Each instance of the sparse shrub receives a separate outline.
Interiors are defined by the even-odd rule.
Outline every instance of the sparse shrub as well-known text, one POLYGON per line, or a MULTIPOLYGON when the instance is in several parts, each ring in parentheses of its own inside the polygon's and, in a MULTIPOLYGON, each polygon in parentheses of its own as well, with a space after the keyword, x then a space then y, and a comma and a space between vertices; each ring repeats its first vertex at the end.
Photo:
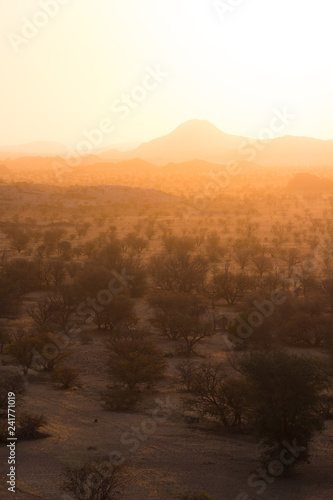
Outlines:
POLYGON ((63 482, 61 486, 61 490, 67 492, 74 500, 115 500, 119 498, 122 481, 121 478, 121 469, 111 463, 107 457, 100 457, 99 459, 87 462, 82 465, 67 466, 63 474, 63 482))
POLYGON ((56 368, 52 376, 53 381, 57 383, 60 383, 63 389, 67 389, 73 386, 74 382, 78 381, 78 372, 72 368, 68 367, 58 367, 60 368, 56 368))
POLYGON ((144 249, 146 249, 149 243, 149 241, 143 238, 138 236, 136 232, 131 232, 127 234, 122 243, 124 247, 127 247, 137 254, 140 255, 144 249))
POLYGON ((185 253, 172 254, 167 256, 163 255, 154 256, 151 260, 150 267, 151 273, 155 286, 165 290, 173 291, 183 293, 189 293, 195 290, 197 291, 203 286, 208 268, 208 262, 202 255, 193 255, 185 253))
POLYGON ((26 249, 31 239, 31 235, 26 231, 18 227, 16 228, 11 233, 11 247, 19 253, 26 249))
POLYGON ((181 340, 183 344, 181 349, 185 356, 189 356, 196 353, 196 347, 206 338, 208 338, 214 334, 213 325, 209 322, 205 321, 205 315, 207 308, 205 301, 200 296, 167 291, 162 291, 148 298, 153 314, 151 323, 160 330, 162 334, 173 340, 181 340))
POLYGON ((176 366, 176 369, 179 374, 178 378, 180 383, 185 386, 186 390, 190 393, 192 386, 195 375, 196 369, 196 364, 192 362, 188 361, 183 361, 176 366))
POLYGON ((122 328, 126 329, 136 324, 137 322, 137 317, 134 311, 134 301, 125 295, 118 295, 114 295, 110 303, 105 305, 99 310, 94 310, 94 322, 97 324, 98 328, 109 329, 111 332, 117 328, 122 328))
POLYGON ((131 390, 135 390, 140 385, 144 384, 147 386, 151 386, 163 377, 166 365, 162 352, 156 346, 152 340, 143 332, 134 331, 115 338, 106 344, 110 354, 109 363, 110 370, 113 380, 117 383, 123 384, 131 390))
POLYGON ((20 440, 28 440, 39 439, 47 436, 47 434, 41 432, 40 429, 44 428, 47 424, 46 418, 42 415, 36 416, 38 415, 32 415, 24 413, 19 416, 18 427, 16 433, 16 437, 20 440))
POLYGON ((5 347, 4 352, 6 354, 13 357, 16 363, 20 365, 22 369, 24 374, 27 374, 30 367, 32 367, 36 353, 41 348, 42 344, 41 340, 40 340, 30 332, 25 330, 20 330, 16 332, 15 331, 13 340, 5 347))
POLYGON ((215 365, 203 363, 195 372, 191 385, 192 396, 185 401, 185 405, 190 409, 199 412, 201 415, 210 417, 222 423, 226 428, 233 429, 241 429, 245 414, 248 409, 248 403, 246 397, 248 387, 245 379, 240 377, 227 377, 224 367, 220 364, 215 365))
POLYGON ((57 339, 56 335, 47 331, 36 336, 38 343, 34 353, 33 366, 39 371, 44 371, 51 372, 58 366, 66 359, 72 356, 68 351, 64 350, 65 345, 61 346, 60 344, 56 345, 57 339))
POLYGON ((102 404, 105 409, 112 411, 133 411, 137 406, 141 399, 141 395, 139 391, 127 387, 113 386, 108 386, 108 390, 102 395, 102 404))
POLYGON ((177 497, 180 500, 219 500, 214 497, 211 496, 204 492, 199 492, 201 493, 187 494, 183 494, 177 497))
POLYGON ((8 393, 11 392, 15 393, 16 401, 16 405, 17 407, 20 403, 23 395, 25 391, 25 387, 23 379, 21 375, 17 375, 10 373, 1 372, 0 377, 0 418, 3 416, 5 419, 7 417, 8 399, 8 393))
POLYGON ((26 311, 27 313, 33 321, 33 327, 36 332, 51 331, 53 324, 52 298, 50 296, 42 299, 38 301, 35 305, 27 307, 26 311))
POLYGON ((187 294, 167 291, 160 291, 157 293, 152 294, 148 297, 148 301, 153 314, 151 321, 152 325, 160 330, 162 334, 171 340, 177 340, 181 338, 187 324, 194 317, 197 323, 204 315, 206 311, 206 306, 202 299, 196 296, 187 294))
POLYGON ((224 272, 219 272, 214 275, 211 281, 212 296, 217 300, 223 298, 230 306, 240 301, 244 297, 245 293, 255 289, 255 282, 254 278, 242 272, 240 273, 232 273, 228 271, 224 272))
POLYGON ((324 395, 328 385, 328 371, 323 363, 315 359, 298 356, 282 351, 261 352, 257 351, 245 356, 240 363, 239 369, 247 381, 249 389, 247 395, 251 411, 249 415, 258 440, 264 448, 262 459, 266 466, 271 460, 276 460, 286 447, 286 443, 300 447, 300 451, 291 464, 285 465, 284 473, 288 472, 297 464, 308 461, 310 443, 315 433, 323 428, 322 404, 324 395))

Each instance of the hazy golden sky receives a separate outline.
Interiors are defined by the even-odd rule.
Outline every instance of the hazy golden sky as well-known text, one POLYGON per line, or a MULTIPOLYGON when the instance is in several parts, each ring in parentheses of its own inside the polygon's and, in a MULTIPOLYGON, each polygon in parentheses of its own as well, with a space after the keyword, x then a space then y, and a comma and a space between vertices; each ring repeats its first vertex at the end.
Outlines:
POLYGON ((109 128, 102 147, 124 142, 143 141, 167 133, 184 121, 194 118, 209 120, 225 132, 254 137, 270 119, 274 108, 286 106, 296 115, 287 133, 333 139, 333 28, 333 0, 325 0, 172 0, 0 0, 1 110, 0 144, 5 145, 44 140, 58 141, 72 147, 82 138, 83 130, 91 130, 107 119, 109 128), (120 113, 120 101, 126 101, 128 95, 135 95, 120 113), (163 75, 154 80, 150 73, 158 68, 163 75))

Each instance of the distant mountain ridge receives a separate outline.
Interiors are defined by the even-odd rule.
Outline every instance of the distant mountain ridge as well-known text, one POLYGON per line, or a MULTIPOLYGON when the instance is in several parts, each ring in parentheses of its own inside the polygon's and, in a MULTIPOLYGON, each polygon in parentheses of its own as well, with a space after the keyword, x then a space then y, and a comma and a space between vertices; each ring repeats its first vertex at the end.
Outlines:
MULTIPOLYGON (((312 138, 292 136, 288 135, 268 140, 262 140, 227 134, 206 120, 190 120, 180 125, 170 133, 141 144, 133 149, 125 151, 114 149, 108 151, 92 150, 91 154, 81 157, 80 165, 87 165, 95 163, 118 162, 126 160, 141 160, 158 165, 176 164, 190 162, 195 160, 221 164, 225 164, 231 160, 253 162, 259 165, 283 167, 294 166, 304 167, 325 166, 333 166, 333 140, 323 140, 312 138)), ((13 157, 24 156, 32 156, 32 152, 37 149, 39 144, 43 152, 37 153, 33 156, 47 156, 46 151, 53 148, 54 154, 48 156, 61 156, 66 157, 65 146, 54 143, 34 143, 28 147, 30 151, 25 155, 18 152, 23 146, 14 147, 17 152, 13 157)), ((3 158, 9 148, 0 148, 0 158, 3 158)))
POLYGON ((25 156, 60 156, 65 155, 67 150, 66 146, 60 143, 47 141, 42 141, 38 142, 34 142, 26 144, 17 145, 11 146, 6 146, 0 147, 0 157, 3 158, 9 157, 14 158, 25 156))
POLYGON ((222 164, 232 160, 254 162, 260 165, 288 167, 289 166, 333 166, 333 140, 323 140, 312 138, 292 136, 288 135, 272 139, 262 140, 227 134, 205 120, 191 120, 184 123, 168 134, 144 143, 132 150, 124 153, 113 150, 105 152, 99 156, 105 160, 115 161, 138 158, 161 165, 199 160, 222 164))
POLYGON ((182 124, 170 133, 142 144, 133 150, 128 152, 121 156, 117 155, 114 151, 103 153, 101 156, 106 159, 124 158, 139 158, 156 163, 166 163, 173 162, 177 163, 195 160, 203 160, 210 161, 219 156, 223 157, 236 149, 240 142, 246 140, 246 138, 227 134, 223 132, 209 122, 204 120, 192 120, 182 124))

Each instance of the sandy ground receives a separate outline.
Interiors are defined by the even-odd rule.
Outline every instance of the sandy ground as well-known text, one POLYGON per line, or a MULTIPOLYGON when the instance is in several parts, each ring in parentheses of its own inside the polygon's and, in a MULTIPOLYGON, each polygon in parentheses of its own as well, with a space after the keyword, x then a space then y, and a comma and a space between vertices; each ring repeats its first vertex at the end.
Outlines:
MULTIPOLYGON (((188 491, 205 491, 221 500, 333 500, 333 421, 327 423, 326 430, 313 442, 311 464, 300 467, 292 478, 275 480, 260 494, 248 485, 248 479, 257 467, 260 451, 250 435, 228 435, 201 422, 193 425, 186 424, 179 405, 181 396, 171 378, 179 358, 168 357, 168 378, 156 387, 156 391, 147 397, 142 408, 137 413, 113 413, 102 410, 99 395, 109 382, 104 345, 108 333, 89 332, 93 340, 89 344, 74 339, 71 349, 73 356, 69 364, 80 372, 80 382, 77 388, 65 391, 55 388, 47 375, 30 373, 28 380, 28 390, 21 411, 45 415, 48 421, 47 432, 51 435, 47 439, 19 443, 17 450, 17 491, 15 495, 6 490, 5 482, 8 469, 6 448, 0 447, 0 498, 23 500, 28 499, 60 500, 64 497, 60 490, 62 468, 67 464, 119 451, 126 459, 124 490, 121 498, 125 500, 176 500, 178 494, 188 491), (166 402, 169 397, 171 410, 168 418, 151 427, 151 416, 158 400, 166 402), (133 427, 141 429, 150 428, 147 440, 133 438, 133 427), (133 444, 138 444, 136 451, 131 451, 133 444)), ((261 224, 257 236, 272 238, 270 231, 273 222, 294 221, 294 231, 301 225, 306 201, 296 208, 290 209, 288 200, 271 208, 264 200, 258 202, 258 213, 251 218, 261 224)), ((190 232, 200 226, 224 231, 227 239, 241 235, 243 226, 233 226, 243 217, 242 208, 228 207, 231 202, 227 199, 216 206, 215 217, 193 219, 190 232), (231 227, 227 233, 227 221, 231 227)), ((225 345, 222 335, 218 334, 203 345, 202 350, 216 360, 226 358, 225 345)), ((30 198, 23 194, 14 211, 10 199, 3 203, 4 214, 11 207, 10 213, 36 216, 36 207, 29 209, 30 198)), ((138 219, 136 213, 126 218, 120 209, 117 224, 120 236, 124 236, 138 219)), ((314 215, 326 218, 331 205, 328 198, 314 206, 314 215)), ((74 214, 66 204, 61 209, 54 203, 54 214, 66 221, 74 214)), ((179 223, 170 217, 162 217, 180 234, 185 222, 179 223)), ((147 252, 147 256, 153 255, 160 246, 160 239, 155 238, 147 252)), ((167 353, 175 349, 172 343, 159 339, 159 344, 167 353)), ((97 236, 102 227, 91 226, 86 241, 97 236)), ((315 354, 314 350, 300 349, 303 354, 315 354)), ((0 242, 0 249, 8 248, 7 240, 0 242)), ((37 293, 30 296, 30 303, 40 297, 37 293)), ((43 201, 52 209, 49 195, 43 201)), ((225 308, 225 312, 235 314, 233 308, 225 308)), ((105 223, 105 229, 112 222, 109 218, 105 223)), ((37 217, 42 218, 43 206, 37 217)), ((16 190, 11 195, 18 200, 16 190)), ((73 223, 68 230, 75 232, 73 223)), ((49 213, 44 219, 49 223, 49 213)), ((42 202, 38 193, 37 202, 42 202)))
MULTIPOLYGON (((115 456, 118 451, 126 459, 123 500, 175 500, 178 494, 188 491, 205 491, 221 500, 328 500, 333 498, 333 422, 327 422, 327 428, 315 441, 312 448, 312 463, 299 468, 295 476, 288 479, 279 479, 268 485, 264 493, 256 494, 257 488, 248 487, 248 477, 256 468, 260 451, 250 435, 228 435, 223 431, 202 422, 193 425, 185 422, 180 404, 181 394, 170 377, 179 358, 170 358, 169 376, 145 400, 139 411, 134 413, 116 413, 104 411, 100 404, 100 393, 108 383, 104 343, 108 333, 91 332, 92 343, 82 343, 76 340, 70 365, 80 370, 80 382, 77 387, 66 391, 60 390, 51 385, 48 375, 31 373, 28 378, 28 387, 23 409, 29 413, 44 414, 49 422, 46 430, 51 436, 42 440, 19 443, 17 449, 17 492, 15 496, 18 500, 38 498, 48 500, 63 499, 59 486, 64 465, 102 455, 115 456), (160 420, 154 424, 151 413, 162 402, 164 409, 159 412, 160 420), (139 429, 139 437, 133 428, 139 429), (243 492, 249 496, 238 496, 243 492)), ((2 447, 0 451, 1 469, 1 498, 15 498, 5 488, 5 475, 8 471, 7 458, 7 449, 2 447)), ((217 334, 210 343, 210 350, 222 353, 224 344, 221 334, 217 334)), ((164 348, 172 348, 172 343, 165 343, 164 348)))

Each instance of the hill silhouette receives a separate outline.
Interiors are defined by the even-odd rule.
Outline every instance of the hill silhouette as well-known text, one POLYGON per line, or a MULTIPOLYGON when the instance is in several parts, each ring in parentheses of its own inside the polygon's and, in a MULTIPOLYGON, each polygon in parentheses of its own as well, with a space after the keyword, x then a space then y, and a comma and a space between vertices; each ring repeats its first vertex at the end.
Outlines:
POLYGON ((47 141, 41 141, 39 142, 34 142, 25 144, 10 146, 4 146, 0 147, 0 158, 16 158, 24 156, 50 156, 65 155, 67 150, 66 146, 60 143, 47 141))
POLYGON ((307 173, 297 173, 294 177, 288 184, 287 189, 290 191, 294 191, 311 192, 315 193, 320 192, 333 192, 333 182, 328 179, 321 178, 313 174, 307 173))
POLYGON ((117 150, 113 150, 102 153, 98 155, 105 160, 112 161, 139 158, 160 165, 200 160, 222 164, 232 160, 243 161, 252 161, 260 165, 279 166, 283 167, 294 166, 333 166, 333 140, 322 140, 306 137, 288 136, 278 137, 274 139, 262 140, 227 134, 219 129, 208 121, 202 120, 191 120, 182 124, 168 134, 144 143, 132 150, 123 153, 117 150))
MULTIPOLYGON (((298 137, 289 135, 268 140, 262 140, 227 134, 206 120, 191 120, 182 124, 170 133, 139 145, 132 150, 122 151, 114 149, 108 151, 94 150, 89 154, 79 157, 78 166, 102 163, 113 163, 123 161, 134 161, 138 163, 138 159, 157 165, 163 165, 185 163, 196 161, 203 161, 218 164, 225 164, 230 161, 249 162, 264 166, 288 167, 333 166, 333 141, 302 137, 298 137)), ((47 157, 51 159, 55 156, 66 158, 66 147, 55 143, 41 143, 12 147, 12 153, 6 152, 7 148, 0 148, 0 158, 15 159, 25 157, 26 166, 31 168, 36 162, 33 156, 43 157, 47 165, 47 157), (25 146, 29 151, 22 151, 25 146), (47 153, 52 149, 54 153, 47 153)))
POLYGON ((245 138, 227 134, 223 132, 209 122, 204 120, 192 120, 182 124, 169 134, 152 140, 139 146, 126 155, 134 155, 140 158, 157 163, 164 162, 173 162, 177 163, 195 160, 203 160, 210 161, 220 157, 225 158, 231 155, 232 152, 236 150, 241 140, 245 140, 245 138))

